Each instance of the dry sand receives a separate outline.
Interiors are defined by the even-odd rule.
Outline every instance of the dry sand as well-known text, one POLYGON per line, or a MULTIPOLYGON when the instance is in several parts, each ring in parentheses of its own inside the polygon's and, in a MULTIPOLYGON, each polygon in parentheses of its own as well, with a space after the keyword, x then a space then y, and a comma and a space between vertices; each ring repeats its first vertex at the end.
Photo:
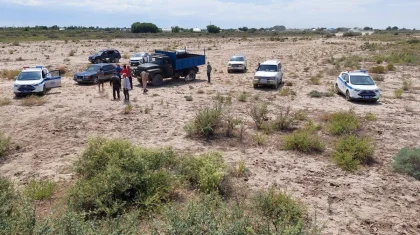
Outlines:
MULTIPOLYGON (((383 96, 378 104, 348 102, 341 96, 317 99, 308 97, 310 90, 328 91, 336 77, 324 74, 320 85, 309 85, 308 80, 312 76, 333 66, 323 62, 332 56, 339 57, 348 53, 365 55, 359 48, 362 42, 343 39, 275 42, 259 39, 244 40, 239 38, 203 39, 164 39, 67 42, 59 41, 28 43, 0 48, 1 69, 18 69, 25 65, 40 64, 55 67, 65 64, 71 73, 62 79, 62 88, 52 90, 45 96, 46 102, 43 106, 27 107, 19 105, 21 100, 14 99, 11 105, 0 107, 0 130, 12 138, 14 145, 21 147, 0 161, 0 175, 12 178, 17 184, 23 184, 32 178, 51 178, 57 181, 70 181, 74 177, 70 166, 84 148, 90 137, 98 136, 111 138, 120 137, 142 146, 151 147, 172 146, 181 152, 201 153, 207 151, 221 151, 227 162, 233 163, 244 160, 252 174, 247 183, 250 189, 263 189, 273 185, 302 200, 307 206, 312 218, 316 212, 318 222, 325 225, 324 234, 420 234, 420 182, 411 177, 395 173, 391 168, 392 157, 403 147, 420 146, 420 93, 416 90, 404 94, 402 99, 393 99, 394 90, 402 86, 402 78, 412 77, 414 87, 419 87, 419 67, 409 67, 397 66, 397 72, 389 72, 384 82, 379 83, 383 96), (255 131, 247 111, 255 101, 253 96, 259 96, 259 101, 268 101, 271 111, 289 105, 295 110, 306 109, 310 118, 318 122, 322 114, 352 107, 360 116, 372 111, 379 120, 364 124, 364 129, 375 141, 375 157, 378 163, 354 173, 346 173, 329 160, 329 148, 324 154, 306 155, 278 149, 282 142, 280 135, 270 135, 266 147, 259 147, 253 144, 250 137, 255 131), (131 93, 133 112, 128 115, 121 114, 125 104, 121 101, 112 101, 111 89, 107 84, 105 93, 99 93, 96 86, 80 86, 71 81, 73 72, 83 69, 87 64, 87 56, 99 49, 108 47, 119 49, 123 54, 168 47, 187 48, 194 52, 199 52, 204 48, 213 48, 206 54, 214 69, 212 84, 207 84, 205 73, 201 72, 196 82, 186 83, 182 80, 166 80, 165 86, 157 88, 151 87, 148 95, 143 95, 136 80, 134 89, 131 93), (246 127, 246 144, 240 144, 237 140, 227 141, 223 139, 208 142, 186 138, 183 127, 194 115, 197 110, 213 103, 213 97, 219 93, 233 96, 232 112, 249 123, 246 127), (267 59, 281 59, 285 69, 284 82, 294 82, 291 88, 298 93, 294 98, 278 96, 279 91, 270 88, 254 90, 250 82, 257 64, 267 59), (227 61, 233 54, 245 54, 248 59, 248 72, 244 74, 226 74, 227 61), (235 99, 244 90, 252 95, 245 104, 235 99), (185 101, 184 95, 192 95, 193 101, 185 101), (68 56, 71 49, 77 50, 75 56, 68 56), (309 72, 304 72, 304 67, 310 67, 309 72), (15 62, 21 56, 25 61, 15 62), (197 90, 203 90, 205 94, 198 94, 197 90), (146 107, 152 110, 145 115, 146 107), (13 55, 7 52, 14 49, 13 55)), ((13 97, 12 81, 0 80, 0 98, 13 97)), ((362 63, 367 69, 372 65, 362 63)), ((129 61, 123 58, 122 63, 129 61)))

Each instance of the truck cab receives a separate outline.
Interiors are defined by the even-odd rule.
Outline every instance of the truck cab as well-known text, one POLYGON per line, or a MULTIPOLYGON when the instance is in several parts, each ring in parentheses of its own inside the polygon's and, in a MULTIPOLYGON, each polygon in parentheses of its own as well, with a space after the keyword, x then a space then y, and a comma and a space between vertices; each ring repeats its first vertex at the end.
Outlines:
POLYGON ((156 50, 154 54, 151 57, 151 61, 148 63, 141 64, 133 71, 133 75, 138 78, 138 82, 141 83, 141 77, 140 75, 143 70, 149 72, 149 81, 151 81, 154 86, 159 86, 163 85, 163 78, 172 78, 177 79, 182 76, 189 80, 195 80, 197 74, 199 70, 198 65, 205 65, 205 55, 200 55, 188 53, 186 50, 168 51, 164 51, 156 50))

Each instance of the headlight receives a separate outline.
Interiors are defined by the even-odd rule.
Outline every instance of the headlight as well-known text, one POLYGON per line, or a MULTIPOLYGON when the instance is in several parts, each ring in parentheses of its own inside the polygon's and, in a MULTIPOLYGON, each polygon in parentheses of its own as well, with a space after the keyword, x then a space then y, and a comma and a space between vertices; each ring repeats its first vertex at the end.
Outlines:
POLYGON ((362 90, 354 89, 355 92, 360 92, 362 90))
POLYGON ((14 84, 14 87, 19 87, 19 85, 14 84))
POLYGON ((379 90, 375 90, 375 93, 379 93, 379 90))
POLYGON ((33 87, 35 87, 39 85, 40 84, 32 84, 33 87))
POLYGON ((229 62, 228 66, 230 67, 231 65, 229 62))

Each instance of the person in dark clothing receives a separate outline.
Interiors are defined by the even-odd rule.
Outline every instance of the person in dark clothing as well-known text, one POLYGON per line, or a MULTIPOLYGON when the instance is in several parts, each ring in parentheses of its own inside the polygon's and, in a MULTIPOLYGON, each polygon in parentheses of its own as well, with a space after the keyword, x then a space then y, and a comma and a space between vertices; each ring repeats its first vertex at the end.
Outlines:
POLYGON ((211 81, 211 78, 212 66, 211 67, 210 62, 208 62, 207 67, 207 71, 208 83, 212 82, 211 81))
POLYGON ((104 89, 104 73, 102 68, 100 68, 97 75, 98 77, 98 88, 100 92, 101 90, 101 85, 102 87, 102 92, 104 89))
POLYGON ((121 79, 121 75, 122 69, 118 63, 116 69, 115 67, 115 72, 116 72, 118 77, 121 79))
POLYGON ((117 73, 118 72, 114 72, 114 74, 111 78, 110 83, 111 86, 112 84, 113 92, 113 96, 114 100, 118 97, 119 100, 120 98, 121 81, 121 80, 117 73))
POLYGON ((133 89, 132 76, 132 71, 130 67, 131 66, 127 66, 128 71, 128 75, 127 75, 129 79, 131 87, 131 91, 133 89))

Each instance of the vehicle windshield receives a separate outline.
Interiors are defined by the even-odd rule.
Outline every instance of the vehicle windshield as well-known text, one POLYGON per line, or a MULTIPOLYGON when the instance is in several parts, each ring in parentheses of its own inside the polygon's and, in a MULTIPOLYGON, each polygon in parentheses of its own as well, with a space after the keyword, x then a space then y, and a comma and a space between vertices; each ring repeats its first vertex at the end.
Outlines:
POLYGON ((152 63, 158 64, 159 65, 163 65, 163 59, 161 58, 156 57, 152 57, 152 63))
POLYGON ((95 54, 97 56, 101 56, 103 52, 104 51, 100 51, 95 54))
POLYGON ((41 73, 40 71, 34 71, 32 72, 21 72, 17 78, 17 80, 22 81, 39 80, 42 78, 41 73))
POLYGON ((277 72, 277 66, 275 65, 260 65, 258 69, 258 71, 271 72, 277 72))
POLYGON ((85 71, 90 72, 98 72, 100 68, 100 66, 92 65, 93 66, 89 66, 85 71))
POLYGON ((142 57, 146 54, 144 53, 137 53, 132 56, 134 57, 142 57))
POLYGON ((351 84, 356 85, 373 85, 375 84, 373 80, 370 76, 352 76, 350 77, 351 83, 351 84))
POLYGON ((232 61, 244 61, 244 57, 233 57, 229 60, 232 61))

